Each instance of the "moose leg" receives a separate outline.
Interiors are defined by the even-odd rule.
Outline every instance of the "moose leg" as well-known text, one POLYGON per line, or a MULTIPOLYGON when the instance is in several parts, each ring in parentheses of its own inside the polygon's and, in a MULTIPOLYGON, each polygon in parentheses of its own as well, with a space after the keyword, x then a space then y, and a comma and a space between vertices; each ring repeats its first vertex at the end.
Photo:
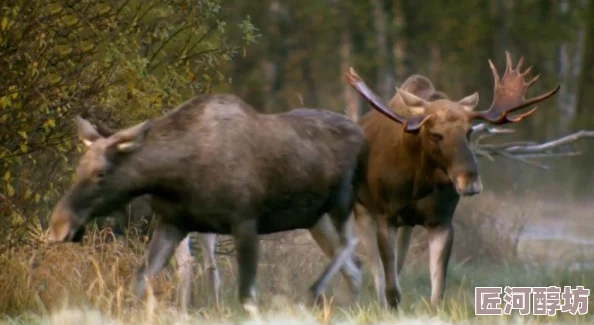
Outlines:
POLYGON ((233 230, 234 242, 237 254, 237 262, 239 270, 239 299, 245 311, 252 317, 258 317, 258 308, 256 302, 256 296, 255 283, 256 277, 259 240, 256 220, 247 220, 238 223, 233 230))
POLYGON ((445 289, 445 282, 448 264, 452 248, 454 235, 454 230, 450 221, 446 223, 435 227, 428 228, 429 242, 430 268, 432 293, 431 294, 431 305, 437 305, 442 301, 445 289))
POLYGON ((219 293, 220 295, 220 277, 218 269, 216 262, 215 255, 216 234, 212 233, 204 234, 198 234, 198 238, 201 243, 203 250, 203 265, 204 269, 208 272, 209 282, 214 296, 215 304, 217 308, 220 306, 219 293))
POLYGON ((377 243, 384 270, 386 282, 386 287, 385 292, 387 301, 389 306, 396 310, 401 299, 401 292, 396 265, 395 246, 394 248, 396 229, 394 226, 390 225, 386 217, 383 216, 378 219, 376 234, 377 232, 377 243))
POLYGON ((356 205, 354 210, 355 216, 359 230, 360 237, 362 238, 362 243, 367 254, 370 266, 370 270, 372 273, 374 280, 374 285, 379 304, 382 308, 387 306, 387 302, 385 290, 385 280, 383 267, 377 244, 377 235, 376 231, 377 227, 375 218, 366 218, 362 217, 360 211, 357 210, 358 205, 356 205))
MULTIPOLYGON (((330 280, 347 261, 352 259, 358 240, 354 233, 354 227, 353 220, 337 220, 334 218, 333 220, 339 236, 340 242, 339 248, 337 246, 336 253, 329 265, 315 283, 311 287, 311 291, 315 302, 318 301, 330 280)), ((355 267, 348 276, 352 278, 350 281, 354 287, 352 288, 355 297, 358 297, 361 279, 361 271, 355 267)))
POLYGON ((190 301, 191 286, 193 275, 193 266, 194 258, 191 253, 190 246, 190 237, 189 233, 178 246, 175 252, 175 256, 177 267, 177 274, 179 282, 178 298, 181 308, 184 313, 186 312, 190 301))
POLYGON ((146 280, 147 277, 151 277, 161 271, 173 254, 175 249, 186 234, 182 232, 175 226, 167 224, 161 224, 154 230, 153 237, 149 244, 147 258, 148 259, 147 263, 142 265, 137 272, 135 284, 135 292, 137 296, 143 296, 145 292, 146 280))
MULTIPOLYGON (((332 260, 336 257, 340 246, 340 240, 337 235, 335 227, 328 215, 326 213, 315 226, 309 229, 311 236, 315 240, 326 256, 332 260)), ((341 268, 341 273, 347 282, 356 302, 358 299, 358 292, 360 285, 360 275, 362 263, 359 258, 353 253, 352 258, 346 260, 345 264, 341 268)))
POLYGON ((407 254, 410 245, 412 230, 414 229, 410 226, 402 226, 398 229, 397 242, 397 273, 400 274, 405 262, 407 254))
MULTIPOLYGON (((350 215, 355 203, 354 196, 354 189, 351 185, 351 179, 344 179, 344 191, 339 192, 335 200, 335 205, 329 216, 330 217, 339 236, 340 244, 336 249, 334 257, 326 269, 310 289, 314 297, 314 301, 318 301, 322 293, 330 280, 334 275, 348 260, 352 260, 358 240, 355 231, 354 215, 350 215)), ((354 296, 358 298, 359 290, 361 279, 361 272, 358 268, 353 268, 348 276, 351 277, 352 289, 354 296)))
POLYGON ((453 188, 438 190, 432 195, 414 203, 414 213, 417 214, 426 221, 426 228, 428 235, 429 249, 431 289, 431 304, 435 306, 441 302, 443 298, 445 290, 445 283, 448 264, 453 244, 454 236, 454 230, 452 224, 452 219, 459 200, 459 196, 453 188))

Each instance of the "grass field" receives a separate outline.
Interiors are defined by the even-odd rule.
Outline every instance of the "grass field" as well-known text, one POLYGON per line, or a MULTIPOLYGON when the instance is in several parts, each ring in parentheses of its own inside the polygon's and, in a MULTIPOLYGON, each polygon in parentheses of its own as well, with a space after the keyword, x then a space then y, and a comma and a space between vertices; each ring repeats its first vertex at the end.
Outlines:
POLYGON ((594 288, 594 270, 578 267, 594 261, 588 236, 594 232, 588 223, 580 222, 591 218, 591 210, 586 206, 564 217, 563 227, 556 225, 558 218, 553 218, 557 206, 538 201, 529 208, 513 209, 500 203, 513 204, 511 200, 496 200, 493 196, 485 195, 480 198, 480 210, 468 202, 462 202, 457 218, 455 248, 448 272, 445 303, 441 308, 431 308, 428 303, 430 287, 424 231, 416 228, 409 260, 400 279, 404 295, 402 308, 396 313, 380 310, 375 303, 372 280, 366 265, 360 304, 353 303, 343 279, 336 276, 328 289, 329 300, 326 306, 311 309, 308 301, 307 289, 324 267, 327 261, 305 231, 282 234, 265 238, 262 242, 257 284, 262 314, 261 320, 247 320, 237 303, 235 264, 233 256, 219 255, 218 262, 222 275, 222 309, 216 310, 212 304, 206 278, 197 272, 193 292, 193 306, 188 315, 182 315, 176 307, 175 290, 176 280, 173 264, 152 281, 154 294, 143 301, 135 301, 128 292, 128 282, 144 251, 144 246, 132 239, 126 248, 112 243, 79 246, 74 244, 35 248, 25 247, 0 258, 0 316, 0 324, 235 324, 239 323, 304 324, 594 324, 594 318, 590 314, 579 316, 558 312, 557 316, 519 316, 515 310, 510 316, 474 316, 474 287, 479 286, 583 286, 590 289, 594 288), (551 234, 560 228, 562 234, 551 234))

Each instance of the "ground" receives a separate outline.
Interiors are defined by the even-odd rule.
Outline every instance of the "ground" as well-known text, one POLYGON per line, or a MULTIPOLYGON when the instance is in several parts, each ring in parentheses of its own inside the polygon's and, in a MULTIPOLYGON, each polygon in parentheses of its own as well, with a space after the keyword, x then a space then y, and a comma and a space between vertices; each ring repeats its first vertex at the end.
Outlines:
POLYGON ((511 198, 502 199, 485 193, 479 203, 463 200, 458 217, 455 249, 448 273, 445 304, 439 309, 429 307, 430 286, 423 229, 416 229, 410 258, 401 277, 404 301, 401 310, 396 314, 380 310, 375 303, 372 279, 366 266, 360 305, 354 305, 350 299, 344 279, 337 277, 327 292, 333 296, 325 308, 311 309, 307 297, 307 288, 327 263, 305 231, 266 237, 262 242, 262 253, 259 266, 258 283, 262 320, 247 320, 237 304, 235 264, 233 256, 219 255, 218 261, 223 277, 222 287, 223 307, 218 311, 213 308, 206 279, 199 271, 196 275, 193 306, 189 315, 183 315, 175 307, 175 275, 173 265, 154 280, 154 295, 142 302, 134 301, 127 292, 128 281, 144 249, 144 245, 133 240, 128 248, 110 244, 83 246, 72 244, 32 249, 25 247, 0 261, 0 324, 78 324, 82 325, 117 324, 256 324, 262 322, 270 324, 555 324, 592 324, 594 320, 590 313, 583 315, 560 313, 556 316, 520 316, 514 311, 511 316, 475 316, 474 311, 474 287, 479 286, 583 286, 589 289, 594 288, 594 273, 589 268, 594 260, 590 251, 594 243, 589 237, 594 231, 594 225, 590 223, 592 206, 571 204, 573 210, 544 200, 537 200, 518 209, 509 208, 515 204, 511 198))

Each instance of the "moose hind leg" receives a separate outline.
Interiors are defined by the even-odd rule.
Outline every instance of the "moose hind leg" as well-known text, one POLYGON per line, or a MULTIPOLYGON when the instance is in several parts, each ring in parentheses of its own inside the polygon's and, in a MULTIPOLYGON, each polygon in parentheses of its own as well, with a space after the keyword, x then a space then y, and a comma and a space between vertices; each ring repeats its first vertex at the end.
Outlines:
POLYGON ((154 230, 153 237, 149 244, 147 258, 147 263, 142 265, 137 271, 134 285, 135 287, 135 294, 140 297, 144 296, 147 277, 151 277, 162 270, 173 254, 175 249, 186 234, 181 232, 178 228, 172 225, 165 224, 161 224, 154 230))
MULTIPOLYGON (((336 257, 339 249, 341 245, 340 240, 337 235, 335 227, 328 215, 326 213, 318 222, 315 226, 309 229, 311 235, 326 256, 332 260, 336 257)), ((347 259, 340 269, 343 276, 347 282, 354 297, 355 301, 358 301, 358 297, 361 280, 360 274, 361 270, 362 262, 358 261, 356 255, 352 254, 351 258, 347 259)))
MULTIPOLYGON (((314 301, 318 301, 322 293, 333 276, 348 260, 352 260, 358 240, 356 235, 354 219, 351 213, 355 204, 353 188, 348 181, 344 191, 340 191, 335 199, 335 204, 330 214, 331 219, 339 236, 340 244, 336 250, 336 254, 326 269, 318 279, 311 287, 311 291, 314 297, 314 301)), ((351 281, 354 285, 353 291, 358 298, 358 296, 361 279, 361 271, 358 269, 352 269, 351 281)))
POLYGON ((233 230, 233 236, 237 254, 237 262, 239 270, 239 299, 245 312, 247 312, 251 317, 258 318, 259 314, 256 299, 256 292, 255 288, 259 242, 257 224, 256 220, 246 220, 237 224, 233 230))
POLYGON ((189 305, 191 291, 191 287, 193 276, 193 268, 194 258, 191 253, 190 244, 190 237, 188 234, 178 246, 175 252, 175 256, 177 267, 177 274, 179 283, 178 296, 179 303, 183 312, 186 312, 189 305))
POLYGON ((214 297, 216 308, 220 307, 220 276, 218 268, 216 262, 215 256, 216 234, 213 233, 203 234, 202 233, 197 235, 202 247, 203 251, 203 266, 208 274, 209 281, 214 297))

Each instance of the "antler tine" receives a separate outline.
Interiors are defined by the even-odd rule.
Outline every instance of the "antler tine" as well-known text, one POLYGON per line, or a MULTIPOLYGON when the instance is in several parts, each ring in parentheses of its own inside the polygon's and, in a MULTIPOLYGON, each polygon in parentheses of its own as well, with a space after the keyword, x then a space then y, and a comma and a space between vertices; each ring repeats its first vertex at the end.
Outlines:
POLYGON ((504 77, 505 79, 505 76, 507 73, 512 71, 512 66, 511 57, 510 53, 506 50, 505 52, 506 58, 506 67, 504 77))
POLYGON ((527 88, 529 88, 540 78, 540 74, 538 75, 537 75, 530 80, 527 84, 527 88))
POLYGON ((379 112, 397 123, 402 124, 407 132, 414 132, 418 131, 422 124, 426 122, 430 116, 420 115, 416 115, 408 118, 394 112, 388 108, 386 106, 379 98, 365 83, 351 66, 349 70, 345 75, 345 78, 350 85, 375 109, 379 112))
POLYGON ((500 83, 500 78, 496 68, 491 60, 490 59, 488 60, 494 79, 495 83, 495 87, 497 87, 500 83))
POLYGON ((560 88, 560 85, 548 92, 539 96, 528 99, 524 98, 526 91, 539 79, 540 75, 536 76, 526 83, 525 79, 526 75, 532 70, 532 65, 523 73, 520 70, 525 58, 521 57, 515 69, 512 69, 511 57, 508 51, 505 51, 506 59, 506 69, 503 78, 499 81, 499 76, 493 63, 489 59, 489 64, 495 80, 493 102, 488 110, 471 113, 471 119, 481 119, 494 124, 516 123, 536 112, 536 107, 514 118, 507 117, 509 113, 545 100, 557 93, 560 88))
POLYGON ((516 70, 519 71, 520 71, 522 65, 524 61, 524 57, 521 57, 516 67, 516 70))
POLYGON ((523 76, 527 76, 531 71, 533 67, 534 66, 532 66, 528 67, 523 73, 520 74, 523 76))

